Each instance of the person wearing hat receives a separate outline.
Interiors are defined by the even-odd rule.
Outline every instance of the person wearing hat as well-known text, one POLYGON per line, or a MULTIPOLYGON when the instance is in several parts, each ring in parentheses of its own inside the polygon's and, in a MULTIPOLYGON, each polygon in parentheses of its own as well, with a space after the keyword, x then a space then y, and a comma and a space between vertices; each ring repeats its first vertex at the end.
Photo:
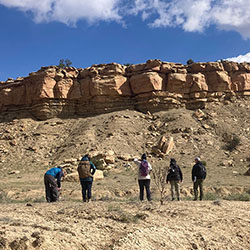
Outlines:
POLYGON ((61 189, 61 178, 65 176, 66 174, 66 173, 60 166, 49 169, 44 175, 45 193, 47 202, 54 202, 58 201, 59 197, 59 192, 61 189))
POLYGON ((195 164, 192 169, 192 177, 194 193, 194 200, 197 200, 198 198, 198 187, 200 191, 200 200, 204 199, 203 198, 203 182, 206 178, 206 169, 204 165, 202 163, 199 157, 196 157, 195 160, 195 164))
POLYGON ((138 181, 140 193, 139 196, 140 201, 143 201, 144 197, 144 187, 146 190, 146 194, 148 202, 149 201, 151 201, 150 182, 150 172, 152 169, 152 168, 151 164, 147 161, 147 157, 145 153, 143 153, 141 157, 141 160, 135 159, 134 160, 134 161, 138 167, 138 181))
POLYGON ((175 199, 174 194, 174 188, 176 193, 176 194, 178 202, 179 200, 180 202, 180 184, 183 180, 183 176, 182 172, 180 168, 177 164, 175 159, 173 158, 171 158, 170 161, 170 165, 167 176, 167 181, 166 179, 167 185, 169 181, 171 185, 171 193, 172 201, 175 199))

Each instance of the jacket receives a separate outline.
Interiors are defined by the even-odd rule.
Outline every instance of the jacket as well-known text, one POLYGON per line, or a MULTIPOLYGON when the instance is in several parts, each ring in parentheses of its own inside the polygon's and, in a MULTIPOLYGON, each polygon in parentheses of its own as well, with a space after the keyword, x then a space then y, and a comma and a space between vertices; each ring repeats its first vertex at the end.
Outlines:
POLYGON ((203 162, 198 162, 193 166, 192 171, 192 181, 195 181, 195 179, 203 179, 203 181, 206 177, 206 169, 202 163, 203 162))
POLYGON ((138 166, 138 180, 144 180, 151 179, 150 176, 150 172, 152 169, 152 167, 150 163, 148 161, 148 166, 149 174, 146 176, 142 176, 141 173, 140 169, 141 161, 142 160, 134 159, 135 164, 138 166))
POLYGON ((179 166, 173 163, 172 164, 171 162, 170 167, 168 171, 167 178, 167 182, 170 181, 174 181, 172 180, 179 181, 183 181, 183 175, 181 170, 179 166))
POLYGON ((57 185, 59 189, 61 186, 61 179, 63 175, 63 171, 62 168, 58 167, 54 167, 56 168, 52 168, 48 170, 45 174, 46 175, 50 175, 54 177, 56 180, 57 178, 57 185))

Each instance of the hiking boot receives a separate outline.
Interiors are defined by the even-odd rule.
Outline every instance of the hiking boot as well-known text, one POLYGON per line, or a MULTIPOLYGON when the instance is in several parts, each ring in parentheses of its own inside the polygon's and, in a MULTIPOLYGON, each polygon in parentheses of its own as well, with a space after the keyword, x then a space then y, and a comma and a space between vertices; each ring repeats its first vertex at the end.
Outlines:
POLYGON ((178 196, 177 201, 180 201, 180 198, 178 196))
POLYGON ((193 201, 197 201, 197 198, 194 198, 193 201))
POLYGON ((86 201, 89 203, 91 203, 91 200, 89 199, 86 201))
POLYGON ((173 201, 176 199, 173 197, 172 200, 173 201))

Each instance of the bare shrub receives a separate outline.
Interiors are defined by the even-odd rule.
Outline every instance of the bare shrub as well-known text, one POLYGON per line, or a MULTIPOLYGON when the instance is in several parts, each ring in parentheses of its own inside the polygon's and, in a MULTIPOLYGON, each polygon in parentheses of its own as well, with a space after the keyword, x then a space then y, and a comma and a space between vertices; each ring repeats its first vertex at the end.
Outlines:
POLYGON ((166 162, 163 162, 157 166, 156 165, 152 171, 153 177, 153 178, 157 188, 160 193, 160 203, 163 204, 164 202, 164 197, 165 199, 167 189, 166 188, 166 178, 168 170, 168 166, 167 166, 166 162))
POLYGON ((225 144, 223 148, 223 149, 227 150, 231 152, 236 149, 236 147, 240 144, 240 140, 239 136, 235 135, 230 135, 232 136, 228 136, 225 140, 225 144))

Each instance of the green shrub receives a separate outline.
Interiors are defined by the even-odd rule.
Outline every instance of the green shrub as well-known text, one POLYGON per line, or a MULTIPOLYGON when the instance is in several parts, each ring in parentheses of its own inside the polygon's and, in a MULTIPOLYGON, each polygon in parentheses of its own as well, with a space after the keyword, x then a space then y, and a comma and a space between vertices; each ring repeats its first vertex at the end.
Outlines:
POLYGON ((194 63, 195 62, 191 59, 187 60, 186 64, 187 62, 187 65, 190 65, 194 63))
POLYGON ((236 149, 236 147, 240 144, 240 140, 239 136, 235 135, 231 136, 229 136, 231 137, 226 140, 226 144, 224 145, 223 149, 227 150, 231 152, 236 149))
POLYGON ((205 193, 204 196, 204 200, 218 200, 219 198, 219 196, 217 194, 213 193, 205 193))
POLYGON ((136 223, 138 222, 139 216, 137 215, 133 215, 129 213, 123 211, 119 214, 120 215, 114 218, 114 219, 123 223, 136 223))
POLYGON ((201 161, 201 163, 204 164, 202 165, 206 167, 207 165, 206 161, 202 160, 204 161, 201 161))
POLYGON ((69 67, 73 64, 72 63, 69 59, 65 59, 64 61, 64 59, 60 59, 58 66, 60 68, 64 68, 69 67))
POLYGON ((119 205, 115 205, 111 204, 108 206, 108 210, 109 212, 116 211, 121 211, 121 207, 119 205))
POLYGON ((246 193, 241 193, 243 194, 231 194, 223 198, 226 200, 235 201, 250 201, 250 194, 246 193))

